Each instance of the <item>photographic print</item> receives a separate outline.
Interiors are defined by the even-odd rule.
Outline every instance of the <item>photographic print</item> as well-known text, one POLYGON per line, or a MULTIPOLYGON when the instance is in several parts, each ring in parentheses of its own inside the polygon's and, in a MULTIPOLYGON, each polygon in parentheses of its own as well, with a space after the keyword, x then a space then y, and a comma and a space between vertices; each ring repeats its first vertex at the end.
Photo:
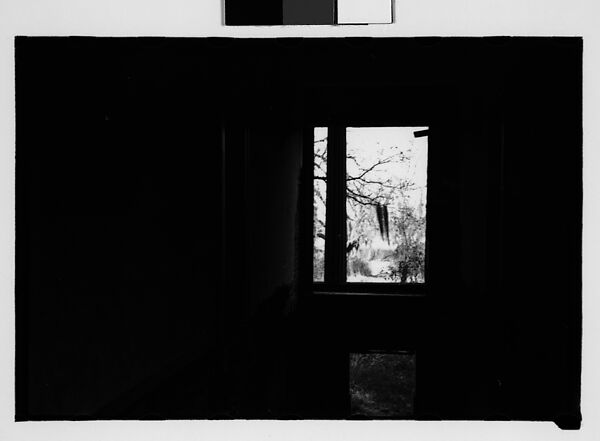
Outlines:
POLYGON ((565 430, 580 428, 582 277, 582 39, 578 37, 270 38, 113 38, 20 36, 15 39, 16 129, 16 420, 21 421, 56 420, 156 420, 175 419, 548 421, 565 430))

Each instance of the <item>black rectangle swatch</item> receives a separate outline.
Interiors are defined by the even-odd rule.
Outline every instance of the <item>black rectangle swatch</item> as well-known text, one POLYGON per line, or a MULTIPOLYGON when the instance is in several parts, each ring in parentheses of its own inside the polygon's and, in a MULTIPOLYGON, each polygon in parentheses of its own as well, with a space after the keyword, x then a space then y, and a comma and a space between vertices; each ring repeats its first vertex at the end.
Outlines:
POLYGON ((226 0, 225 5, 225 24, 232 26, 257 25, 283 25, 283 5, 282 0, 262 0, 253 2, 245 0, 226 0))

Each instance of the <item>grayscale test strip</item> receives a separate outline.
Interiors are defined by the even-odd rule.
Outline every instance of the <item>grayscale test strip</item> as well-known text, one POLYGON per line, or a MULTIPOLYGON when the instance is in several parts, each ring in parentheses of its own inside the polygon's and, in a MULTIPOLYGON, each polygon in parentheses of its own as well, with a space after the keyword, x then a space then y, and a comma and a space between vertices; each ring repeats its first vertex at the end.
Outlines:
POLYGON ((253 2, 246 0, 225 0, 225 24, 229 26, 265 26, 288 25, 326 25, 359 24, 388 24, 393 22, 393 0, 261 0, 253 2))

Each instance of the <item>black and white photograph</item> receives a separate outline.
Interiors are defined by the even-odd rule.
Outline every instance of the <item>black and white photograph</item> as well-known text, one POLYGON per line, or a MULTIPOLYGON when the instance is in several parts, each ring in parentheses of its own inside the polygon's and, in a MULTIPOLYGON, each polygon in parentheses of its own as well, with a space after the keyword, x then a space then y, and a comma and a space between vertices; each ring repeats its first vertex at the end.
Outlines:
POLYGON ((24 419, 149 418, 373 418, 547 420, 570 429, 578 427, 581 324, 581 38, 279 39, 34 38, 16 38, 17 162, 17 416, 24 419))
MULTIPOLYGON (((498 32, 487 13, 488 33, 457 28, 447 33, 409 27, 402 2, 384 2, 383 20, 360 10, 360 1, 331 0, 305 10, 295 1, 264 2, 246 16, 250 4, 227 0, 207 7, 206 31, 193 34, 181 8, 162 18, 175 29, 133 27, 116 27, 103 29, 87 10, 81 26, 57 13, 56 26, 37 32, 32 1, 23 11, 32 25, 12 27, 1 35, 13 65, 4 82, 13 88, 2 104, 11 109, 4 153, 8 199, 6 249, 11 265, 2 269, 6 351, 2 366, 7 404, 0 439, 95 439, 296 438, 401 439, 591 439, 600 434, 594 405, 595 325, 593 224, 599 215, 589 208, 595 197, 588 136, 598 136, 595 121, 588 119, 590 101, 598 110, 598 87, 587 63, 600 38, 574 26, 587 3, 582 0, 576 12, 563 14, 565 27, 557 30, 498 32)), ((151 19, 137 14, 138 25, 151 19)))

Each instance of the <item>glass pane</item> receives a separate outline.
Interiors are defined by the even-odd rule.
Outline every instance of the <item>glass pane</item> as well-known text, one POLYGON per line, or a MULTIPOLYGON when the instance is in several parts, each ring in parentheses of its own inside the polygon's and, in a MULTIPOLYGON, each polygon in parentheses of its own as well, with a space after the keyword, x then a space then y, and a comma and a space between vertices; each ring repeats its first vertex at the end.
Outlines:
POLYGON ((324 281, 324 263, 325 241, 326 210, 327 170, 327 137, 328 133, 327 128, 314 128, 314 152, 313 193, 313 277, 313 281, 324 281))
POLYGON ((415 132, 423 131, 428 127, 363 127, 359 128, 347 128, 346 178, 347 198, 347 282, 358 282, 424 283, 425 279, 425 253, 427 170, 427 136, 414 136, 415 132))
POLYGON ((380 353, 350 353, 350 361, 349 384, 351 404, 351 412, 352 416, 375 417, 390 417, 395 418, 412 417, 414 410, 414 404, 416 385, 415 355, 407 353, 390 354, 380 353))

